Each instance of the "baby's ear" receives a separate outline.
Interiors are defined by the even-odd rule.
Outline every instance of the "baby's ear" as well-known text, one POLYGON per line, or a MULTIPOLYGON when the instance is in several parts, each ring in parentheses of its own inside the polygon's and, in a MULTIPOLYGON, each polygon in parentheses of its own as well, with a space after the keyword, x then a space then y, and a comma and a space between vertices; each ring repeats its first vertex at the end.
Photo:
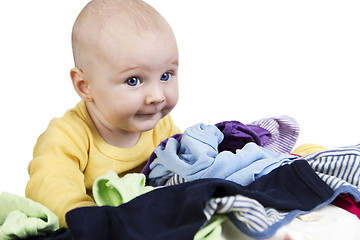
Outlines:
POLYGON ((77 67, 71 68, 70 75, 72 79, 73 85, 75 89, 78 94, 84 101, 91 102, 93 99, 90 92, 88 80, 86 79, 85 75, 82 70, 77 67))

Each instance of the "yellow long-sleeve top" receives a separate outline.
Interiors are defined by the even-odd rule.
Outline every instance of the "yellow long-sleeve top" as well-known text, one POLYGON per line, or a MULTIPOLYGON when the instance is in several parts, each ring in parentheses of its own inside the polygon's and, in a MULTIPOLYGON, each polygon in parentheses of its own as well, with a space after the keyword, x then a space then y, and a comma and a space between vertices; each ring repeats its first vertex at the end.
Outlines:
POLYGON ((95 204, 91 196, 91 190, 94 180, 98 177, 104 174, 109 170, 113 170, 122 176, 129 172, 140 172, 149 157, 153 151, 161 141, 175 134, 180 133, 180 130, 174 125, 170 116, 167 116, 160 120, 154 129, 142 133, 139 140, 136 145, 130 148, 121 148, 115 147, 107 143, 99 134, 92 122, 90 117, 87 112, 85 102, 81 101, 75 108, 67 111, 63 117, 54 119, 50 122, 46 131, 39 137, 34 149, 33 158, 28 167, 30 178, 26 188, 26 196, 31 199, 44 205, 56 214, 59 218, 60 226, 66 226, 65 217, 66 212, 72 209, 85 206, 94 206, 95 204))

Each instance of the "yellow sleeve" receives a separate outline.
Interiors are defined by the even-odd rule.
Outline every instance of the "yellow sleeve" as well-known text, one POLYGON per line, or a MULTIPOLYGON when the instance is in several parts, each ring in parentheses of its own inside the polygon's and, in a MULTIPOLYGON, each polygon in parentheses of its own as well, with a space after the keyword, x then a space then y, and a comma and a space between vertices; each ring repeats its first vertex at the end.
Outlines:
POLYGON ((26 196, 31 199, 46 206, 59 217, 60 226, 66 226, 65 219, 65 214, 70 210, 78 207, 95 205, 91 197, 86 194, 83 172, 87 164, 87 152, 89 141, 85 128, 63 119, 54 119, 49 125, 47 130, 39 137, 34 149, 33 158, 28 167, 30 178, 26 188, 26 196))

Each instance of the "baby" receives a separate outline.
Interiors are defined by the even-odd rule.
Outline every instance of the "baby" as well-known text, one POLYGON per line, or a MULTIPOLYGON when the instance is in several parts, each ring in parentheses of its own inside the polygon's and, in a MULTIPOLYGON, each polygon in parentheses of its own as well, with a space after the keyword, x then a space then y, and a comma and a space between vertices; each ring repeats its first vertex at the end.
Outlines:
POLYGON ((140 0, 92 0, 81 12, 76 20, 73 28, 72 43, 75 66, 70 72, 74 88, 82 100, 72 109, 66 112, 64 116, 51 121, 47 129, 39 138, 35 146, 33 158, 28 167, 30 178, 26 188, 26 196, 46 206, 58 216, 61 226, 66 226, 65 215, 69 210, 80 207, 95 205, 91 192, 94 180, 111 169, 115 171, 121 176, 131 172, 140 172, 152 152, 161 141, 180 132, 168 114, 175 106, 178 100, 178 50, 175 38, 171 28, 165 19, 152 7, 140 0))

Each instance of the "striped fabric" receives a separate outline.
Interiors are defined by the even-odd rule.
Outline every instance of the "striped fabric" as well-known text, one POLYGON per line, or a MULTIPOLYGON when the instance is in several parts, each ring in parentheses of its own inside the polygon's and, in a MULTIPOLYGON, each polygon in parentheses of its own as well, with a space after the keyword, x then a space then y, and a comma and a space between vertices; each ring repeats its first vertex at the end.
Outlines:
POLYGON ((226 214, 238 229, 248 236, 255 238, 267 238, 273 235, 280 226, 291 221, 296 216, 292 216, 287 212, 281 212, 271 208, 266 208, 254 199, 253 199, 240 195, 221 198, 215 198, 208 201, 204 210, 204 212, 209 220, 214 214, 226 214))
POLYGON ((327 183, 333 189, 338 192, 343 190, 348 189, 349 193, 353 194, 356 200, 356 201, 360 201, 360 198, 356 195, 360 190, 360 144, 358 145, 350 146, 331 149, 308 155, 301 158, 308 161, 310 165, 323 181, 327 183))
POLYGON ((170 186, 179 184, 187 182, 188 181, 176 173, 170 178, 169 178, 165 185, 166 186, 170 186))
POLYGON ((296 142, 298 138, 299 134, 299 126, 297 122, 294 118, 287 116, 278 116, 280 117, 275 117, 263 119, 247 124, 248 125, 258 126, 269 131, 271 133, 271 137, 268 141, 263 147, 277 153, 290 153, 296 142))
MULTIPOLYGON (((312 211, 294 210, 290 212, 282 212, 275 209, 265 207, 256 200, 240 195, 218 198, 211 199, 205 204, 204 213, 208 220, 216 214, 225 214, 241 232, 255 239, 261 239, 268 238, 275 234, 279 228, 287 224, 299 215, 307 213, 312 211)), ((300 158, 309 162, 310 165, 323 181, 327 183, 335 192, 331 199, 316 207, 316 209, 331 203, 340 193, 346 192, 351 194, 356 201, 360 201, 360 145, 332 149, 313 154, 300 158)), ((186 181, 176 174, 168 181, 167 185, 180 184, 186 181)))

